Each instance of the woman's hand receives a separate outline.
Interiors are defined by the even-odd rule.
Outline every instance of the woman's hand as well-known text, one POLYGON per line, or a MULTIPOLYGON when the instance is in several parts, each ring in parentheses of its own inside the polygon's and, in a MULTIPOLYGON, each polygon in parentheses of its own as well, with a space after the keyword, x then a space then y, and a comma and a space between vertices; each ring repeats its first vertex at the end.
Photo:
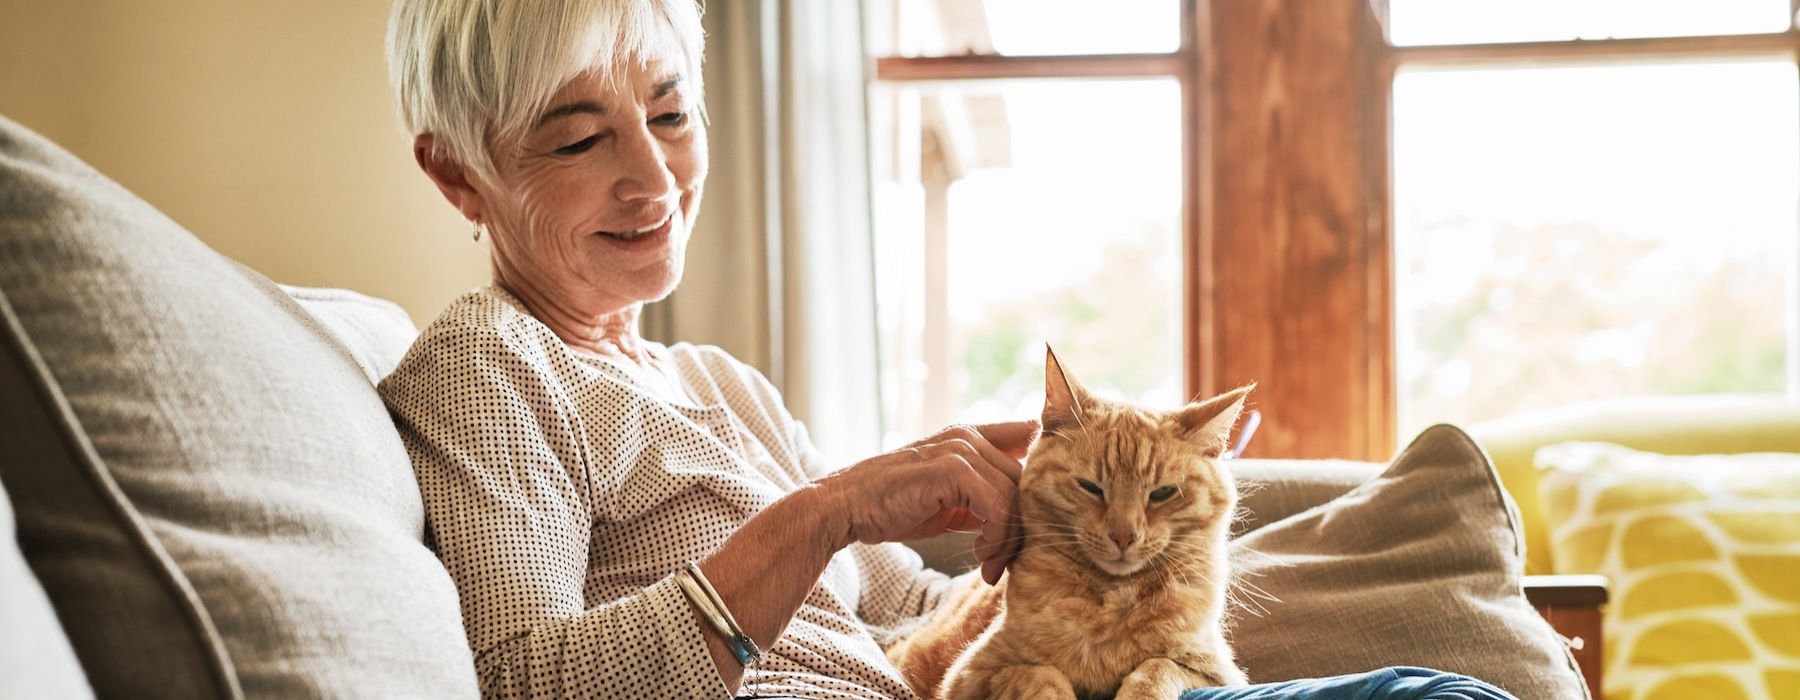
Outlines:
POLYGON ((814 485, 827 495, 834 511, 842 515, 847 540, 866 543, 920 540, 950 532, 981 532, 973 547, 985 581, 994 584, 1019 551, 1020 541, 1016 510, 1016 495, 1023 456, 1038 428, 1033 420, 1007 423, 952 427, 900 449, 865 460, 817 481, 814 485))

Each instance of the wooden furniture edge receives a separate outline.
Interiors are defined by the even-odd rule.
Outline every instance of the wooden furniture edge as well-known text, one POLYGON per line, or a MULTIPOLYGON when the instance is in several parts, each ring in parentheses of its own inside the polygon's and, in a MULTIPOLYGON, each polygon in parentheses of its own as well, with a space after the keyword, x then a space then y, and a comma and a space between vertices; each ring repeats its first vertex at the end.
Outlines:
POLYGON ((1608 600, 1608 583, 1605 577, 1597 575, 1528 575, 1523 577, 1523 590, 1529 602, 1559 635, 1569 640, 1570 649, 1594 699, 1602 698, 1602 662, 1603 656, 1602 609, 1608 600))

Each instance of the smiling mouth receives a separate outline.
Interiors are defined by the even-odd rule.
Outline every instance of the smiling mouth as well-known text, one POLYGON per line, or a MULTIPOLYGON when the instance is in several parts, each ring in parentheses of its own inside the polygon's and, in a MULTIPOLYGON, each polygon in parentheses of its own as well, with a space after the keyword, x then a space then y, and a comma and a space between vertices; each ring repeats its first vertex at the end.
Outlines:
POLYGON ((671 222, 675 212, 671 211, 664 218, 657 222, 641 228, 629 231, 620 232, 600 231, 600 235, 619 240, 628 241, 658 232, 668 226, 671 222))

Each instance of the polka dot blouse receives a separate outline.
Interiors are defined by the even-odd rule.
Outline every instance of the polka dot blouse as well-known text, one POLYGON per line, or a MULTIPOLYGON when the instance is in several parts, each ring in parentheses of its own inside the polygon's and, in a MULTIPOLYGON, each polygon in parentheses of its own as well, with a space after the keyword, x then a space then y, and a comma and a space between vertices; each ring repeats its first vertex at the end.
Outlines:
MULTIPOLYGON (((459 590, 466 630, 485 697, 725 698, 734 694, 717 675, 697 617, 672 577, 679 568, 712 552, 752 514, 826 471, 803 426, 788 414, 774 388, 757 372, 714 347, 648 345, 667 376, 659 377, 570 348, 499 288, 486 288, 462 296, 424 331, 401 363, 379 386, 412 456, 437 551, 459 590)), ((902 545, 856 545, 837 554, 778 642, 745 683, 760 695, 808 698, 909 698, 913 696, 881 651, 893 632, 934 607, 947 581, 902 545)))

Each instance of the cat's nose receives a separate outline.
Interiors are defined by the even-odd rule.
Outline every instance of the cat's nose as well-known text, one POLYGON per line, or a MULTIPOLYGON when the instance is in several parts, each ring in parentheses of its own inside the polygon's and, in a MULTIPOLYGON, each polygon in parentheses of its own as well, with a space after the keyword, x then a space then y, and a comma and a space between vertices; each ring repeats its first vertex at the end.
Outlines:
POLYGON ((1133 544, 1138 540, 1138 533, 1135 531, 1127 530, 1125 531, 1114 531, 1110 533, 1110 537, 1117 546, 1121 553, 1125 552, 1133 544))

